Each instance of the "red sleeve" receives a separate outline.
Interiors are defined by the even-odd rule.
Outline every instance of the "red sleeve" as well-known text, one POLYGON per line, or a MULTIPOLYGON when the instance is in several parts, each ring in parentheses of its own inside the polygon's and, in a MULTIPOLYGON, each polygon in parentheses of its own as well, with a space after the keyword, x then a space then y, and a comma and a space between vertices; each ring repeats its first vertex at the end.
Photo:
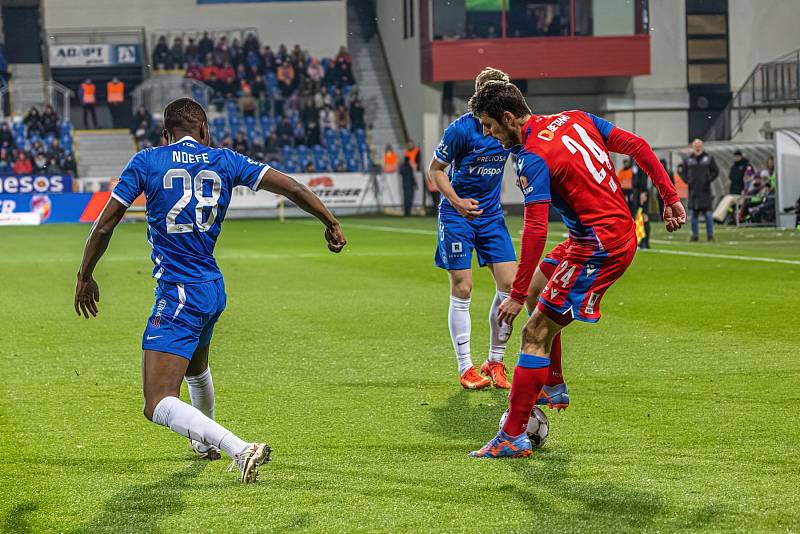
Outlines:
POLYGON ((611 151, 624 154, 630 156, 651 179, 667 207, 679 201, 679 196, 666 171, 655 154, 645 140, 634 134, 618 127, 614 127, 608 136, 606 146, 611 151))
POLYGON ((537 202, 525 205, 523 228, 520 249, 520 259, 510 295, 512 299, 520 303, 524 303, 527 297, 530 283, 543 251, 547 237, 549 202, 537 202))

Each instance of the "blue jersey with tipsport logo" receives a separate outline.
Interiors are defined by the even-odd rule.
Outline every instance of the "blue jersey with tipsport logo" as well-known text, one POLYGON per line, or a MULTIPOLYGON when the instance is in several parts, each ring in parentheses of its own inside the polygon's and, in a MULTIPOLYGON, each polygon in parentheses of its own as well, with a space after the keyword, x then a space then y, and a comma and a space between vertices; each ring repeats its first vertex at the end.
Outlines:
MULTIPOLYGON (((484 215, 493 215, 502 212, 500 200, 504 167, 509 154, 495 138, 483 135, 483 130, 479 120, 468 112, 452 122, 445 131, 443 137, 434 154, 437 160, 450 166, 449 174, 452 187, 461 198, 472 198, 479 202, 479 209, 484 209, 484 215)), ((444 197, 440 205, 441 214, 458 213, 444 197)))
POLYGON ((134 155, 123 171, 111 196, 128 207, 143 192, 146 199, 148 230, 148 239, 152 246, 153 278, 173 283, 196 283, 214 280, 222 277, 213 253, 230 200, 233 188, 240 185, 256 190, 269 167, 227 149, 209 148, 187 136, 172 145, 145 149, 134 155))

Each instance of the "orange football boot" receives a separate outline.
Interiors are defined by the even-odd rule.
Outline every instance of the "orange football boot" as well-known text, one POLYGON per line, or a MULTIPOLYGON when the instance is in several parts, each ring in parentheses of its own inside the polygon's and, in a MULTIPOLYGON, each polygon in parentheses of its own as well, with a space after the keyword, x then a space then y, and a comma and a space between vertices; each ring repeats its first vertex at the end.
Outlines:
POLYGON ((491 386, 491 381, 487 378, 480 375, 474 367, 471 367, 461 375, 460 378, 461 385, 466 389, 483 389, 491 386))
POLYGON ((496 388, 505 389, 510 389, 511 385, 507 378, 507 371, 505 365, 501 362, 488 360, 481 366, 481 374, 490 378, 496 388))

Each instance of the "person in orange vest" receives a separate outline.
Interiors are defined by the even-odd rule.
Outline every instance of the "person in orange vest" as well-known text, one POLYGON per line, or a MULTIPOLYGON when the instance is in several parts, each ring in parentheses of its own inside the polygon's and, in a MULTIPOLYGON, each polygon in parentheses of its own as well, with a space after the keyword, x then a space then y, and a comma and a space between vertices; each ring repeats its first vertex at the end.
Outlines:
MULTIPOLYGON (((626 203, 630 208, 632 213, 636 213, 633 207, 633 186, 634 170, 630 159, 624 159, 623 166, 617 173, 617 177, 625 198, 626 203)), ((636 203, 638 206, 638 198, 636 203)))
POLYGON ((388 143, 384 151, 383 162, 383 172, 388 174, 397 172, 398 168, 398 157, 396 152, 394 152, 392 146, 388 143))
POLYGON ((125 99, 125 84, 115 76, 106 85, 106 99, 112 119, 112 127, 117 128, 121 127, 123 114, 123 107, 125 99))
MULTIPOLYGON (((421 157, 420 148, 416 146, 413 140, 407 139, 406 148, 404 152, 404 157, 408 159, 415 177, 420 168, 421 162, 421 157)), ((426 205, 427 194, 423 190, 422 197, 423 210, 424 208, 427 212, 426 205)), ((427 186, 427 192, 430 193, 430 185, 427 186)))
POLYGON ((95 108, 96 100, 96 87, 91 79, 86 79, 80 87, 79 96, 83 109, 83 115, 84 127, 88 128, 88 117, 91 116, 93 122, 94 128, 98 128, 98 125, 95 108))

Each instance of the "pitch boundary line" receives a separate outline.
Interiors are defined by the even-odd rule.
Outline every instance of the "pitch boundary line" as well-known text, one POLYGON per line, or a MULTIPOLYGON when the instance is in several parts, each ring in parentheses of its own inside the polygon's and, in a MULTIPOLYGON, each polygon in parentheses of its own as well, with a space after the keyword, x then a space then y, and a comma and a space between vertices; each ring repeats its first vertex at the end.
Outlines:
MULTIPOLYGON (((800 265, 800 260, 794 260, 764 257, 720 254, 679 250, 650 249, 645 252, 715 259, 721 259, 792 265, 800 265)), ((400 228, 388 226, 356 224, 348 223, 345 228, 350 228, 395 233, 400 233, 430 236, 436 236, 435 232, 431 231, 412 228, 400 228)), ((548 235, 567 236, 562 232, 549 232, 548 235)), ((658 240, 659 243, 670 244, 674 243, 662 240, 658 240)), ((519 242, 518 238, 512 237, 512 241, 519 242)))

